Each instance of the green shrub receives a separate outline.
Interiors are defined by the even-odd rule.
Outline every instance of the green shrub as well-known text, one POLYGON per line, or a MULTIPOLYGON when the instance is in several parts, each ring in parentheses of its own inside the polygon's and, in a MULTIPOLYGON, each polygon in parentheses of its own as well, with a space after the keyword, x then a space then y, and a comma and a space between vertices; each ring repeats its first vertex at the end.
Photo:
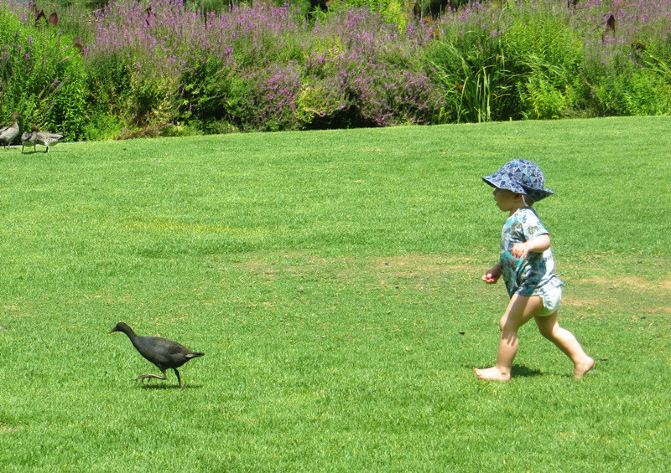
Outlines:
POLYGON ((89 102, 94 114, 107 114, 121 117, 126 113, 128 98, 131 88, 134 67, 131 58, 119 53, 91 56, 87 59, 88 77, 89 102))
POLYGON ((600 114, 609 116, 618 115, 654 115, 671 114, 671 85, 654 72, 646 69, 632 69, 621 71, 619 75, 603 75, 593 89, 594 98, 600 114))
POLYGON ((331 80, 319 80, 311 84, 303 86, 300 91, 296 100, 296 117, 304 128, 315 129, 328 128, 341 125, 345 118, 343 113, 347 111, 348 105, 344 92, 331 80))
POLYGON ((447 113, 457 121, 469 121, 473 122, 527 118, 543 119, 563 117, 572 113, 580 96, 580 83, 577 78, 582 56, 582 45, 579 38, 571 28, 564 8, 549 3, 505 2, 502 6, 478 7, 447 15, 440 24, 440 36, 426 48, 426 58, 433 77, 443 85, 448 104, 447 113))
POLYGON ((44 26, 38 27, 22 24, 14 13, 4 8, 0 10, 0 116, 6 117, 15 111, 20 114, 20 123, 23 129, 35 126, 39 128, 61 133, 69 140, 83 138, 87 120, 86 107, 86 75, 81 55, 73 45, 72 37, 60 34, 56 28, 44 26))
POLYGON ((387 22, 397 24, 399 31, 404 31, 412 17, 415 0, 336 0, 329 2, 329 9, 337 14, 342 14, 339 12, 346 12, 352 9, 359 9, 364 8, 371 12, 379 13, 387 22))
POLYGON ((124 127, 124 125, 119 116, 103 112, 100 113, 90 114, 90 118, 84 129, 84 135, 87 140, 105 140, 114 139, 120 136, 124 127))
POLYGON ((198 129, 208 133, 222 133, 236 131, 244 127, 244 123, 253 115, 251 100, 251 88, 249 83, 240 77, 240 71, 220 58, 205 54, 192 59, 186 67, 180 79, 180 121, 189 121, 198 129))
POLYGON ((491 39, 489 32, 475 28, 463 34, 448 34, 430 44, 425 52, 431 75, 442 85, 446 102, 445 116, 457 122, 481 122, 496 119, 498 115, 497 111, 505 109, 505 104, 513 92, 511 86, 506 80, 508 73, 498 42, 491 39))
POLYGON ((170 123, 176 115, 174 94, 176 90, 176 85, 172 79, 168 77, 136 76, 131 85, 131 97, 133 98, 129 111, 133 123, 140 127, 153 126, 151 125, 161 126, 170 123))
POLYGON ((580 64, 583 58, 581 40, 570 27, 565 8, 549 4, 540 3, 536 5, 522 4, 512 8, 507 12, 510 17, 501 36, 502 54, 504 55, 509 80, 517 92, 517 96, 511 96, 506 110, 499 112, 499 118, 527 118, 542 119, 561 118, 574 108, 576 98, 574 92, 580 64))
POLYGON ((522 113, 525 118, 540 119, 553 119, 560 118, 564 112, 568 107, 568 101, 567 94, 563 93, 551 80, 545 70, 539 70, 528 75, 525 83, 521 84, 518 88, 522 101, 522 113))
POLYGON ((592 51, 583 65, 581 74, 588 87, 588 96, 589 106, 593 107, 598 115, 606 116, 645 115, 671 115, 671 50, 670 43, 644 43, 637 41, 630 45, 620 43, 601 45, 601 50, 605 50, 608 54, 605 61, 592 51))
POLYGON ((150 62, 140 60, 131 49, 124 53, 116 52, 109 54, 90 56, 88 60, 89 73, 88 80, 88 101, 91 116, 111 115, 118 118, 112 121, 95 120, 104 127, 98 132, 88 128, 90 136, 100 134, 106 136, 121 125, 122 133, 118 136, 153 136, 162 133, 163 129, 175 120, 178 115, 176 95, 177 87, 175 78, 170 75, 163 75, 152 67, 150 62), (143 65, 149 65, 143 69, 143 65))

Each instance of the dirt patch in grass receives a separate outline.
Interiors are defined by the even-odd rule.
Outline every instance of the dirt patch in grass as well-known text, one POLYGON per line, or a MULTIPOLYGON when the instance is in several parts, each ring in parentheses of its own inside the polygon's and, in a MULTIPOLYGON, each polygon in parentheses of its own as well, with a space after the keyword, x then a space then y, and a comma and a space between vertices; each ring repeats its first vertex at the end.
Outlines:
POLYGON ((284 253, 280 255, 270 255, 264 258, 247 259, 239 262, 240 267, 249 272, 260 275, 275 276, 289 264, 293 265, 290 261, 296 261, 303 260, 309 257, 308 253, 300 252, 292 252, 290 253, 284 253))
POLYGON ((453 279, 477 281, 484 270, 482 263, 472 258, 464 257, 447 257, 439 255, 426 255, 414 254, 365 257, 357 258, 349 256, 323 257, 298 252, 289 254, 275 254, 259 259, 252 259, 240 262, 240 267, 249 272, 260 282, 274 284, 281 279, 295 279, 304 282, 340 286, 357 286, 361 288, 391 290, 408 289, 424 293, 443 290, 447 286, 454 285, 453 279))
MULTIPOLYGON (((452 280, 477 281, 487 266, 480 258, 469 256, 456 256, 412 254, 365 257, 340 256, 332 257, 315 256, 306 251, 294 251, 267 255, 242 261, 239 266, 269 283, 280 278, 304 278, 337 284, 352 284, 370 288, 408 288, 423 292, 437 291, 456 283, 452 280)), ((671 282, 671 275, 666 275, 660 279, 652 279, 637 275, 624 275, 616 277, 592 276, 584 278, 566 278, 568 289, 562 302, 565 306, 581 310, 610 312, 615 309, 655 314, 670 314, 671 303, 667 303, 671 282)), ((599 273, 595 268, 590 274, 599 273)))
POLYGON ((563 298, 561 302, 563 306, 564 305, 579 308, 592 308, 597 307, 607 301, 597 298, 588 298, 572 297, 567 298, 563 298))
POLYGON ((671 307, 667 306, 656 306, 654 307, 650 307, 642 309, 641 312, 648 314, 656 314, 671 315, 671 307))
POLYGON ((482 265, 469 258, 463 257, 451 257, 428 255, 410 255, 395 256, 374 258, 368 263, 374 268, 378 270, 395 272, 401 275, 414 274, 432 274, 456 271, 474 271, 482 265))
POLYGON ((613 277, 594 276, 570 282, 573 288, 570 294, 561 301, 566 306, 581 309, 597 309, 602 308, 606 311, 613 307, 617 307, 623 310, 651 314, 671 314, 671 298, 669 294, 671 287, 671 277, 667 275, 661 279, 655 280, 633 275, 613 277))
POLYGON ((319 272, 324 272, 333 275, 347 277, 356 272, 399 277, 403 278, 422 277, 433 277, 446 273, 463 272, 472 273, 483 271, 484 266, 479 262, 471 258, 463 257, 447 257, 443 256, 408 254, 410 255, 360 258, 346 257, 319 257, 299 252, 282 254, 279 258, 258 259, 246 260, 241 266, 254 273, 272 277, 282 272, 293 274, 311 274, 319 272))
POLYGON ((2 423, 0 423, 0 435, 7 434, 11 434, 15 433, 19 431, 19 427, 14 426, 2 423))
POLYGON ((592 284, 612 290, 613 289, 632 291, 642 291, 646 292, 655 291, 668 291, 671 287, 671 277, 667 277, 658 281, 653 281, 637 276, 623 276, 614 278, 592 277, 581 281, 586 284, 592 284))

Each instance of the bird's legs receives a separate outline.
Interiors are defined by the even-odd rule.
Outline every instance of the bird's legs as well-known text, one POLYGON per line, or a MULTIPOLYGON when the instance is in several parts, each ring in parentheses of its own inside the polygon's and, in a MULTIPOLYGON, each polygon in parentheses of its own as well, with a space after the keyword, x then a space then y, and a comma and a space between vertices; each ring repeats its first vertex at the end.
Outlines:
POLYGON ((146 379, 155 379, 166 380, 167 378, 165 372, 166 371, 162 371, 162 375, 153 374, 151 373, 138 376, 135 380, 138 381, 142 381, 146 379))
POLYGON ((177 369, 175 368, 173 368, 173 370, 175 373, 177 377, 180 388, 184 387, 182 382, 181 377, 177 369))

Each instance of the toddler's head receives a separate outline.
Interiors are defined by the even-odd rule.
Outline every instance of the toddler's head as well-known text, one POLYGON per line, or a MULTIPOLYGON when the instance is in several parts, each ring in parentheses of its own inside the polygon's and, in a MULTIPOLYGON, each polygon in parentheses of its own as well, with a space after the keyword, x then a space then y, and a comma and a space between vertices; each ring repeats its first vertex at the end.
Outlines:
POLYGON ((545 187, 543 173, 539 166, 534 163, 527 160, 520 159, 516 159, 508 162, 493 174, 482 177, 483 181, 489 185, 498 189, 503 189, 521 195, 525 206, 532 206, 534 202, 538 201, 554 193, 551 189, 545 187))

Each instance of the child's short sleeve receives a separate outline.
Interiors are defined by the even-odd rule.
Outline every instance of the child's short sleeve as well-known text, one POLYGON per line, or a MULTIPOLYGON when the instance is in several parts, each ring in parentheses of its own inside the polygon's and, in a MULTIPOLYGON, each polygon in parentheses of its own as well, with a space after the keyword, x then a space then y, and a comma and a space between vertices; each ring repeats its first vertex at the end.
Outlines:
POLYGON ((540 220, 537 215, 533 210, 529 209, 529 211, 524 212, 521 219, 521 229, 523 233, 524 237, 524 241, 528 241, 538 236, 542 235, 549 234, 549 233, 540 220))

